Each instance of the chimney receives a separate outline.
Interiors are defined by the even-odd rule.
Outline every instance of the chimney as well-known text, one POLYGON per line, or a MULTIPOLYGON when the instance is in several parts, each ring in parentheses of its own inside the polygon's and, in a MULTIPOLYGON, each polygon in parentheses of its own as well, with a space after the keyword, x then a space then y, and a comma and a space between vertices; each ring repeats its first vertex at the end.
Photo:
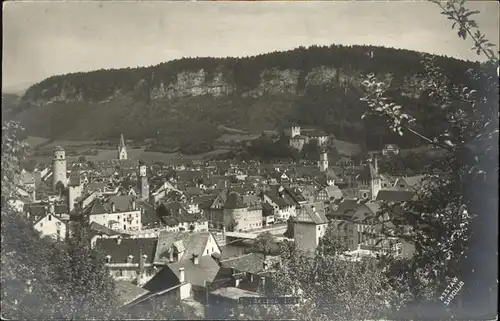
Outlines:
POLYGON ((185 282, 185 272, 183 267, 180 267, 179 270, 179 281, 181 284, 185 282))
POLYGON ((136 208, 136 202, 134 199, 132 202, 132 210, 134 210, 135 212, 136 208))
POLYGON ((128 264, 132 263, 133 257, 133 255, 129 255, 127 258, 127 262, 128 264))
POLYGON ((264 293, 265 293, 266 285, 266 280, 264 276, 261 276, 260 278, 261 288, 263 292, 264 293))
POLYGON ((199 256, 197 254, 193 254, 193 263, 196 265, 200 264, 199 263, 199 256))
POLYGON ((116 209, 115 204, 113 201, 111 204, 111 211, 112 213, 116 212, 116 209))
POLYGON ((96 242, 99 237, 99 235, 96 235, 92 237, 91 240, 91 249, 94 249, 96 244, 96 242))
POLYGON ((240 281, 238 277, 236 277, 236 272, 234 267, 231 267, 231 275, 234 281, 234 287, 238 287, 240 283, 240 281))
POLYGON ((55 207, 54 203, 50 203, 49 206, 49 212, 50 214, 54 214, 55 212, 55 207))
POLYGON ((169 251, 169 261, 170 263, 174 262, 174 251, 173 246, 169 251))
POLYGON ((115 240, 117 240, 117 244, 120 245, 121 243, 121 237, 119 237, 115 240))
POLYGON ((141 281, 143 276, 145 272, 145 261, 147 258, 147 254, 146 256, 145 254, 140 256, 139 267, 137 273, 137 277, 136 282, 138 286, 142 283, 141 281))

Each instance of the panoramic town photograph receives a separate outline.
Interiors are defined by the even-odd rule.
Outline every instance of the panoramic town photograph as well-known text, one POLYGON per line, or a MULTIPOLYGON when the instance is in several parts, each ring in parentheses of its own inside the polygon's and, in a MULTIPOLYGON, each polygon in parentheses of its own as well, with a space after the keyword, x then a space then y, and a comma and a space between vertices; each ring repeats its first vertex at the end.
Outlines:
POLYGON ((414 320, 497 320, 498 263, 499 5, 497 1, 434 0, 391 1, 9 1, 3 3, 1 207, 1 320, 305 320, 309 321, 414 320))

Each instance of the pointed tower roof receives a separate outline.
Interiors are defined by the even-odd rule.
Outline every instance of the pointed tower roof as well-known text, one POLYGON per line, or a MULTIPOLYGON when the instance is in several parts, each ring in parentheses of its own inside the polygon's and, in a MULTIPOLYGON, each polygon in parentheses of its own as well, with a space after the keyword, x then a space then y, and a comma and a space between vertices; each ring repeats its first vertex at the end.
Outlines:
POLYGON ((125 147, 125 143, 123 133, 122 133, 120 137, 120 142, 119 146, 121 147, 125 147))

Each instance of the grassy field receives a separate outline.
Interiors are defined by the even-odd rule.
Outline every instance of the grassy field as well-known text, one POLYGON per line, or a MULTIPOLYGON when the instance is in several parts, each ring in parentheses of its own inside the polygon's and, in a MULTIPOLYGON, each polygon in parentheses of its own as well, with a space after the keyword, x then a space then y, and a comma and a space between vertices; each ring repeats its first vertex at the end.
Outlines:
POLYGON ((359 145, 340 140, 336 139, 333 140, 333 141, 337 150, 340 155, 349 157, 358 153, 362 150, 361 149, 359 145))
MULTIPOLYGON (((192 155, 183 155, 180 153, 166 153, 145 151, 145 148, 140 148, 132 149, 127 149, 129 159, 138 161, 141 160, 147 163, 153 163, 157 161, 166 163, 173 162, 183 159, 186 160, 201 160, 208 159, 214 156, 228 152, 230 150, 224 149, 216 149, 207 153, 192 155)), ((99 162, 117 159, 117 151, 114 149, 100 149, 88 142, 78 141, 55 141, 43 147, 44 150, 51 149, 56 146, 60 146, 67 149, 75 150, 81 153, 90 148, 97 151, 97 155, 83 155, 88 160, 99 162)), ((52 157, 42 155, 40 156, 31 156, 27 159, 32 159, 40 163, 50 163, 52 157)), ((81 155, 68 155, 66 159, 70 162, 76 161, 81 155)))
POLYGON ((258 134, 223 134, 223 135, 219 137, 216 141, 221 142, 239 142, 253 140, 261 136, 258 134))

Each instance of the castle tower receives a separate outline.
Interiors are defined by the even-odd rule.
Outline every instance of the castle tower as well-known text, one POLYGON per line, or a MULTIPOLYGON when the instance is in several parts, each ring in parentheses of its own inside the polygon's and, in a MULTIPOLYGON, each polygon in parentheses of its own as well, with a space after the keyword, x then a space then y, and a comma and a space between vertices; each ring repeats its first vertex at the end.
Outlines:
POLYGON ((147 200, 149 197, 149 185, 147 175, 147 169, 145 165, 140 165, 139 170, 139 182, 140 198, 143 200, 147 200))
POLYGON ((65 152, 63 148, 57 145, 53 152, 52 171, 53 185, 54 191, 58 182, 61 182, 66 188, 67 184, 67 170, 66 163, 65 152))
POLYGON ((326 150, 323 149, 320 154, 320 159, 318 163, 318 164, 320 171, 324 172, 328 170, 328 156, 326 150))
POLYGON ((123 134, 121 134, 119 146, 118 144, 118 159, 121 160, 126 160, 128 157, 126 148, 123 134))

